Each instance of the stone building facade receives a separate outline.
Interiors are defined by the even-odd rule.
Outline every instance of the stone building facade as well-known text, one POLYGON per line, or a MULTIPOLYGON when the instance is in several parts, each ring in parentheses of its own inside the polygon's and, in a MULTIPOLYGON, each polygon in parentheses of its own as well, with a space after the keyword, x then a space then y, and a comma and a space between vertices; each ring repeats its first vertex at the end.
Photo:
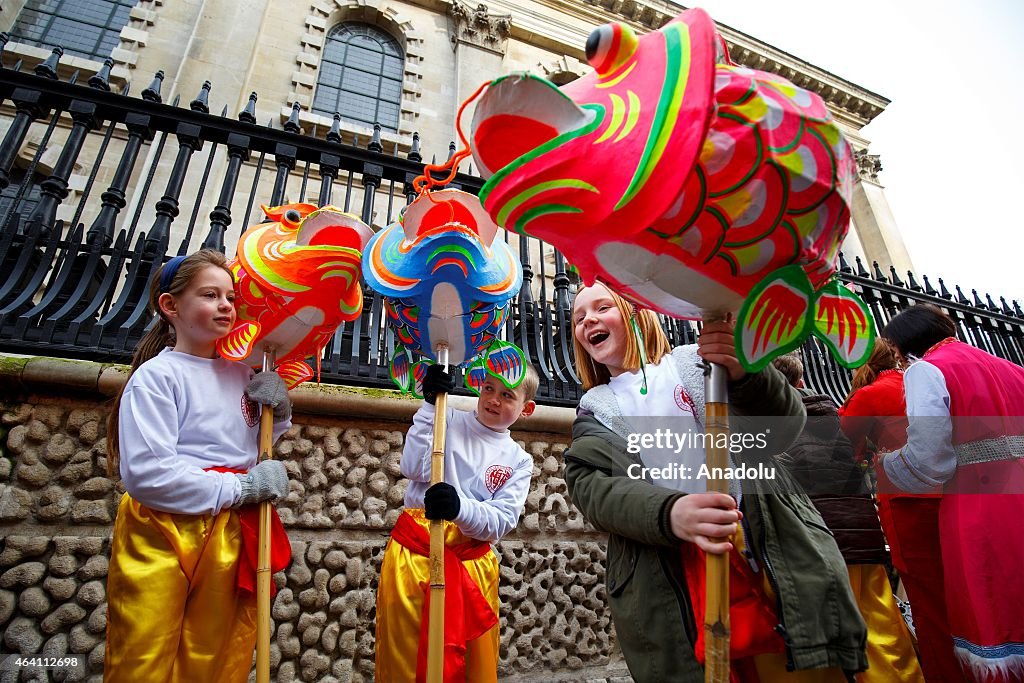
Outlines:
MULTIPOLYGON (((447 158, 449 141, 455 140, 458 106, 481 84, 503 73, 529 70, 562 85, 589 70, 583 54, 587 36, 597 26, 610 21, 625 22, 640 34, 660 27, 685 7, 666 0, 493 0, 480 4, 455 0, 187 0, 101 0, 104 4, 121 3, 124 11, 107 19, 118 32, 111 82, 139 94, 158 70, 164 71, 163 96, 165 103, 179 96, 184 107, 210 80, 210 110, 232 113, 242 110, 252 92, 258 93, 256 121, 280 127, 298 103, 303 131, 323 136, 332 124, 328 102, 342 101, 342 141, 366 143, 372 133, 372 120, 381 120, 384 153, 408 153, 415 131, 423 139, 423 158, 447 158), (382 81, 341 83, 351 32, 354 28, 357 40, 377 41, 397 58, 382 81)), ((860 172, 853 205, 853 225, 844 250, 851 263, 854 256, 905 272, 913 267, 885 197, 879 157, 872 154, 860 130, 887 106, 888 99, 727 26, 719 26, 736 63, 780 74, 822 96, 857 150, 860 172)), ((9 62, 19 58, 27 68, 49 55, 47 37, 30 41, 25 19, 43 0, 10 0, 0 9, 0 29, 14 32, 3 53, 9 62)), ((61 60, 63 76, 77 72, 81 81, 101 68, 102 55, 83 56, 70 51, 61 60)), ((58 218, 71 219, 76 213, 75 197, 86 183, 85 170, 71 178, 71 197, 62 204, 58 218)), ((139 164, 124 216, 136 211, 143 170, 139 164)), ((60 149, 59 139, 45 152, 37 170, 43 178, 60 149)), ((211 165, 210 186, 216 187, 228 164, 222 154, 211 165)), ((197 197, 201 174, 188 176, 182 197, 197 197)), ((163 187, 173 159, 162 160, 152 186, 163 187)), ((248 160, 238 187, 249 189, 256 160, 248 160)), ((200 198, 199 216, 207 216, 215 203, 215 192, 200 198)), ((151 192, 141 215, 151 216, 160 192, 151 192)), ((19 160, 24 166, 35 152, 31 135, 19 160)), ((87 224, 99 207, 95 200, 78 215, 87 224)), ((95 182, 104 188, 114 169, 101 168, 95 182)), ((273 177, 261 180, 258 196, 269 197, 273 177)), ((186 233, 182 220, 173 225, 172 245, 186 233)), ((380 226, 394 217, 375 214, 370 221, 380 226)), ((68 7, 89 5, 88 0, 61 0, 68 7)), ((119 131, 112 140, 112 155, 124 139, 119 131)), ((228 232, 229 254, 239 232, 228 232)), ((100 143, 91 139, 85 157, 100 143)), ((51 20, 47 15, 38 15, 37 25, 51 20)), ((467 128, 471 110, 462 118, 467 128)), ((12 112, 0 109, 0 118, 12 112)), ((193 207, 182 205, 183 215, 193 207)))

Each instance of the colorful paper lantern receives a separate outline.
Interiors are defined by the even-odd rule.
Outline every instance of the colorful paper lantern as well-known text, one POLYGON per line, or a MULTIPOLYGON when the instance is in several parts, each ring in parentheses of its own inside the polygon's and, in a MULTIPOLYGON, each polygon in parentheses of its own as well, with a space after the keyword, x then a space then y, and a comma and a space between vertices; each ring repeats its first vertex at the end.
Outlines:
POLYGON ((392 375, 403 390, 414 389, 417 370, 406 350, 416 352, 436 363, 439 345, 447 346, 449 364, 459 366, 472 361, 490 348, 507 317, 511 300, 522 286, 522 267, 504 240, 494 240, 498 229, 473 195, 457 190, 441 190, 423 194, 406 207, 400 220, 372 237, 364 255, 364 275, 369 286, 386 297, 386 315, 399 343, 392 361, 392 375))
POLYGON ((494 79, 476 106, 471 135, 473 154, 487 182, 479 195, 485 208, 501 227, 542 239, 560 249, 589 285, 598 278, 639 304, 676 317, 699 319, 742 310, 737 327, 737 351, 748 370, 760 368, 813 333, 823 338, 848 366, 867 358, 873 335, 871 317, 863 303, 841 285, 830 285, 838 249, 847 230, 855 168, 851 150, 820 98, 778 76, 729 64, 724 44, 704 10, 687 10, 659 30, 638 39, 629 27, 615 23, 594 30, 586 44, 587 59, 596 71, 561 87, 528 73, 494 79), (766 300, 786 299, 788 306, 765 314, 766 300), (755 289, 763 300, 747 299, 755 289))
POLYGON ((229 264, 236 276, 237 326, 217 344, 221 355, 232 360, 247 360, 255 353, 271 346, 275 351, 279 372, 290 387, 314 376, 313 370, 303 360, 316 355, 318 364, 323 349, 342 322, 354 320, 362 311, 362 293, 360 284, 362 252, 373 231, 357 217, 330 206, 319 208, 311 204, 298 203, 263 209, 270 222, 251 227, 239 238, 236 259, 229 264))

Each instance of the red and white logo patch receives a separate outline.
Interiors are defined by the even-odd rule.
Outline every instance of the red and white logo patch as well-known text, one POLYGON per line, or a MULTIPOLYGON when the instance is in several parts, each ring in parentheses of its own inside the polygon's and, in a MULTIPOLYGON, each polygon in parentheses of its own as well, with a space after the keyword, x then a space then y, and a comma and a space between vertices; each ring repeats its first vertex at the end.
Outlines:
POLYGON ((490 465, 485 472, 485 483, 489 492, 493 494, 506 483, 513 473, 512 467, 501 465, 490 465))
POLYGON ((694 402, 682 385, 677 385, 676 389, 674 393, 675 402, 680 411, 686 414, 696 416, 696 406, 694 402))
POLYGON ((258 423, 259 419, 260 408, 258 404, 250 399, 243 393, 241 400, 241 410, 243 418, 250 428, 254 426, 258 423))

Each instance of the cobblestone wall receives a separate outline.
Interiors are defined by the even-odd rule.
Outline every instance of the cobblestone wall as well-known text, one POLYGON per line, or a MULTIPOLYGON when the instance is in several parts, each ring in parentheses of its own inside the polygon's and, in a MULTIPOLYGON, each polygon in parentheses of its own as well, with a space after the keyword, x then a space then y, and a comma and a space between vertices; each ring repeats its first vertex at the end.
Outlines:
MULTIPOLYGON (((76 653, 83 662, 75 669, 54 673, 53 680, 101 680, 106 618, 105 583, 110 545, 110 528, 122 489, 105 477, 105 405, 100 396, 36 394, 0 389, 0 652, 58 656, 76 653)), ((353 416, 340 418, 296 412, 296 423, 275 449, 289 470, 291 492, 277 507, 292 539, 293 563, 275 577, 279 590, 274 602, 271 665, 278 681, 368 681, 373 679, 375 598, 377 578, 387 536, 401 509, 405 485, 397 467, 408 420, 381 420, 379 410, 374 418, 353 416)), ((626 674, 612 631, 603 580, 604 538, 589 527, 569 501, 559 459, 569 440, 560 434, 520 430, 514 434, 534 459, 534 474, 526 509, 518 529, 496 547, 501 560, 501 678, 509 681, 605 679, 626 674)), ((23 670, 21 680, 48 680, 23 670)), ((0 681, 17 679, 9 672, 0 674, 0 681)))

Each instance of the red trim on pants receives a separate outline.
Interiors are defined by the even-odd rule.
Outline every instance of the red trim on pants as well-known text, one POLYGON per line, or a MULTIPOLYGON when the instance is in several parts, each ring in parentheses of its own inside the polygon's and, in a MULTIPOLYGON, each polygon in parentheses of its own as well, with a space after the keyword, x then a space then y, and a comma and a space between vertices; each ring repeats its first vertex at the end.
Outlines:
MULTIPOLYGON (((255 594, 258 562, 259 534, 259 503, 238 508, 241 533, 241 549, 239 563, 237 585, 240 590, 255 594)), ((288 537, 275 507, 271 506, 270 567, 272 574, 285 569, 291 561, 291 549, 288 537)), ((246 470, 216 466, 206 470, 226 473, 245 474, 246 470)), ((277 591, 275 582, 270 581, 270 594, 273 599, 277 591)))

